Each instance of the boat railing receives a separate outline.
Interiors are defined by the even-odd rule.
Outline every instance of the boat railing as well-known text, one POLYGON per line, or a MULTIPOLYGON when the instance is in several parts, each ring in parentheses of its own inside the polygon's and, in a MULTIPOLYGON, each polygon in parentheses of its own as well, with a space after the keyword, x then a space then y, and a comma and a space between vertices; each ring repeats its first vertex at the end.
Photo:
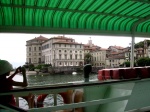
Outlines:
MULTIPOLYGON (((52 85, 38 86, 22 88, 16 88, 10 91, 6 92, 4 92, 0 93, 0 95, 9 95, 13 94, 16 97, 22 96, 26 96, 30 93, 38 95, 43 94, 53 94, 55 95, 61 92, 63 92, 72 89, 83 89, 85 94, 84 99, 85 97, 84 101, 77 103, 67 104, 61 105, 57 105, 57 101, 55 96, 54 99, 55 97, 54 101, 56 101, 56 104, 54 106, 38 108, 32 108, 28 109, 29 112, 40 111, 38 112, 44 111, 42 112, 49 111, 53 111, 66 109, 70 109, 80 107, 85 107, 85 108, 89 106, 96 105, 104 104, 114 102, 120 101, 127 100, 130 98, 131 94, 110 98, 100 98, 89 100, 88 98, 86 99, 90 93, 87 93, 94 88, 100 88, 106 86, 108 87, 109 86, 126 84, 131 83, 133 84, 141 80, 140 78, 136 78, 134 79, 120 80, 116 80, 98 81, 85 82, 75 83, 77 82, 72 83, 62 84, 52 85)), ((0 107, 2 107, 9 110, 18 111, 13 108, 10 109, 10 107, 2 105, 0 105, 0 107)))
MULTIPOLYGON (((22 96, 27 96, 27 95, 32 93, 33 95, 50 94, 55 94, 53 95, 54 101, 54 106, 49 106, 45 107, 37 108, 36 107, 28 109, 29 112, 39 111, 40 112, 53 111, 71 109, 82 107, 84 110, 84 112, 127 112, 136 109, 142 109, 150 106, 150 96, 149 98, 150 90, 150 67, 143 67, 127 68, 107 69, 99 70, 98 75, 98 80, 96 81, 90 81, 89 78, 89 74, 91 71, 91 65, 87 65, 84 69, 84 78, 85 80, 81 82, 71 82, 64 84, 49 85, 20 88, 16 88, 10 91, 5 92, 1 92, 0 95, 9 95, 13 94, 16 98, 22 96), (60 105, 57 104, 57 94, 70 90, 78 90, 80 89, 84 90, 83 91, 83 100, 80 102, 73 103, 60 105)), ((18 110, 18 108, 12 108, 9 106, 4 105, 0 105, 0 107, 10 110, 14 110, 12 111, 18 110)))

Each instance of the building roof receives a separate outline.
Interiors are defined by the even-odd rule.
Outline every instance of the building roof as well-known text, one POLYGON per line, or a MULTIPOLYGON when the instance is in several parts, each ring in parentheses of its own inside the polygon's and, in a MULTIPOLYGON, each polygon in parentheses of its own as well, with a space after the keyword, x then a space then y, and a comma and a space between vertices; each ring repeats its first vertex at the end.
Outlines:
POLYGON ((125 49, 123 48, 125 47, 118 46, 114 45, 116 46, 108 46, 111 47, 115 48, 119 50, 125 49))
POLYGON ((73 38, 69 38, 64 36, 56 36, 58 37, 53 37, 49 39, 59 39, 64 40, 62 39, 67 40, 75 40, 73 38))
POLYGON ((58 41, 53 43, 54 44, 75 44, 82 45, 82 43, 72 42, 61 41, 58 41))
POLYGON ((118 59, 125 59, 125 56, 117 56, 119 55, 115 56, 107 57, 107 59, 115 59, 113 60, 118 59))
POLYGON ((40 35, 39 37, 36 37, 30 40, 27 41, 36 40, 38 40, 45 41, 49 39, 40 35))
POLYGON ((135 49, 137 50, 140 51, 138 50, 143 50, 143 48, 139 48, 135 49))
POLYGON ((104 51, 108 51, 107 50, 106 48, 100 48, 98 49, 92 49, 92 52, 104 51))

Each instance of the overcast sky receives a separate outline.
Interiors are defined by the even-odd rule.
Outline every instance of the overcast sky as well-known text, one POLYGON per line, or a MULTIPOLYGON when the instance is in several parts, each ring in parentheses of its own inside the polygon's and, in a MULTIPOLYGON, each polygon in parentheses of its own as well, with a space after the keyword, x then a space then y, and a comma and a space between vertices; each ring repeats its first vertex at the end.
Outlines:
MULTIPOLYGON (((13 64, 13 67, 17 67, 21 65, 22 67, 26 61, 26 41, 34 38, 40 36, 40 34, 23 34, 7 33, 0 33, 0 59, 8 60, 9 62, 13 64)), ((75 39, 75 41, 80 43, 87 44, 89 39, 91 37, 93 44, 97 45, 103 48, 107 48, 112 45, 113 47, 113 45, 125 47, 129 46, 129 43, 131 43, 131 38, 129 37, 121 37, 99 36, 94 36, 90 35, 86 36, 80 35, 82 36, 76 35, 65 35, 65 37, 70 37, 75 39)), ((50 37, 59 36, 57 35, 53 35, 41 34, 43 36, 47 38, 52 38, 50 37)), ((140 42, 138 41, 142 41, 146 38, 136 38, 135 41, 135 43, 140 42)))

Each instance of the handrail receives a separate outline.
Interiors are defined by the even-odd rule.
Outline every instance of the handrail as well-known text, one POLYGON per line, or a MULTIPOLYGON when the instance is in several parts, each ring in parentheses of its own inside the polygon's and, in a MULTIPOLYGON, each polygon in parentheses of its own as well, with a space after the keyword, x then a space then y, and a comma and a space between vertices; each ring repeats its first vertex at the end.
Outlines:
POLYGON ((70 89, 83 88, 89 86, 87 87, 92 86, 98 86, 107 85, 121 83, 131 82, 141 80, 141 78, 136 78, 132 79, 127 79, 119 80, 99 81, 86 82, 78 83, 72 83, 62 84, 52 85, 40 86, 21 88, 17 88, 9 91, 1 92, 0 95, 8 95, 12 94, 21 93, 23 96, 22 92, 28 93, 31 92, 36 92, 38 91, 42 93, 44 92, 45 93, 55 90, 60 89, 60 91, 68 89, 70 89), (46 91, 47 90, 49 91, 46 91))
POLYGON ((54 111, 58 110, 59 107, 59 110, 63 109, 67 109, 76 108, 85 107, 93 105, 103 104, 119 101, 126 100, 130 98, 130 95, 126 95, 128 96, 125 96, 114 98, 101 99, 90 101, 83 102, 77 103, 68 104, 62 105, 53 106, 44 108, 45 107, 41 108, 33 108, 27 111, 30 112, 36 112, 34 111, 39 112, 44 111, 44 112, 48 110, 50 111, 54 111))
POLYGON ((10 110, 14 112, 26 112, 28 111, 21 108, 8 104, 0 104, 0 107, 9 109, 10 110))

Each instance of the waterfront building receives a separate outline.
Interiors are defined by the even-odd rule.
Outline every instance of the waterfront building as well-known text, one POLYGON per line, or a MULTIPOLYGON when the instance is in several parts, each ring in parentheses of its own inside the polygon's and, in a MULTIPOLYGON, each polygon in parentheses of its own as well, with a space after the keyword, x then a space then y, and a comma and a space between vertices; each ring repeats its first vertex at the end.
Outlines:
POLYGON ((148 51, 147 49, 148 53, 149 54, 147 54, 150 59, 150 46, 148 46, 148 51))
POLYGON ((26 41, 26 63, 30 63, 29 64, 31 63, 35 65, 37 65, 41 63, 44 63, 44 60, 42 60, 42 51, 41 46, 42 48, 42 43, 46 41, 47 40, 49 39, 42 36, 38 36, 40 37, 36 37, 33 39, 26 41))
POLYGON ((106 58, 107 49, 103 48, 96 48, 98 49, 93 49, 92 53, 91 51, 92 57, 93 66, 104 67, 105 67, 106 61, 105 62, 106 58))
MULTIPOLYGON (((49 39, 42 36, 38 36, 40 37, 36 37, 33 39, 26 41, 26 61, 27 63, 31 63, 35 65, 41 64, 42 63, 46 64, 50 64, 54 66, 76 66, 83 65, 84 63, 84 56, 88 53, 90 53, 92 57, 91 58, 91 63, 93 66, 100 67, 118 67, 126 61, 130 61, 131 57, 131 48, 129 47, 124 48, 120 46, 109 46, 108 49, 102 48, 99 46, 93 44, 91 38, 90 39, 87 44, 77 43, 74 39, 62 36, 60 36, 49 38, 49 39)), ((144 44, 144 48, 140 48, 136 49, 135 48, 134 55, 135 60, 141 57, 150 56, 149 49, 150 49, 149 45, 147 48, 147 43, 145 39, 144 44)))
POLYGON ((109 46, 108 49, 109 51, 110 49, 110 53, 115 52, 120 52, 124 50, 124 48, 120 46, 115 46, 117 45, 113 46, 109 46))
POLYGON ((95 45, 92 43, 91 36, 90 39, 87 44, 84 44, 84 54, 91 53, 93 49, 98 48, 100 47, 95 45))
POLYGON ((91 63, 93 66, 100 67, 104 67, 105 65, 106 56, 107 52, 107 49, 103 48, 102 48, 99 46, 93 44, 91 38, 90 39, 87 44, 84 44, 84 54, 87 55, 85 54, 90 53, 92 55, 91 59, 92 57, 91 62, 91 63))
POLYGON ((127 54, 130 52, 128 52, 129 48, 128 47, 126 48, 120 47, 122 46, 118 46, 114 45, 116 46, 109 46, 108 49, 106 61, 106 66, 104 67, 109 68, 110 67, 111 68, 118 67, 124 63, 126 58, 129 58, 127 57, 131 55, 127 54))
POLYGON ((45 62, 45 64, 52 64, 54 66, 76 66, 83 65, 84 61, 84 48, 82 43, 79 43, 75 42, 75 40, 71 38, 68 38, 63 36, 59 36, 57 37, 53 37, 49 39, 42 44, 42 57, 44 58, 45 62))
POLYGON ((145 56, 144 53, 144 49, 142 48, 138 48, 136 49, 137 51, 137 59, 145 56))
POLYGON ((106 66, 104 67, 108 68, 111 68, 120 67, 120 64, 123 64, 125 60, 124 61, 124 57, 118 56, 114 56, 116 57, 110 57, 106 59, 106 66))

